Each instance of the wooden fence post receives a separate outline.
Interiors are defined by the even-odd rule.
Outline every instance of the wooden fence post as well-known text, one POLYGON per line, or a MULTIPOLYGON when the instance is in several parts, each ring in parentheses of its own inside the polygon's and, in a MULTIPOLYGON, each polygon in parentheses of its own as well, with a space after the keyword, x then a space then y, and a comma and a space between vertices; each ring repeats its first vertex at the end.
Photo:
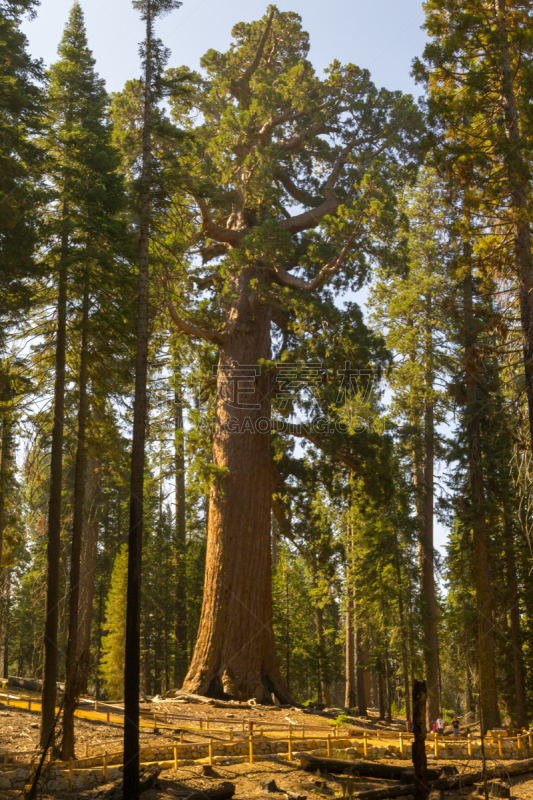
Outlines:
MULTIPOLYGON (((213 743, 212 739, 209 739, 208 743, 208 747, 209 765, 212 766, 213 760, 212 762, 213 756, 213 743)), ((249 762, 252 763, 252 761, 249 762)))
POLYGON ((103 757, 103 775, 104 783, 108 782, 107 781, 107 751, 105 751, 103 757))
POLYGON ((88 744, 86 740, 84 748, 84 756, 87 757, 88 755, 88 744))
POLYGON ((252 764, 253 762, 253 731, 252 731, 249 736, 249 763, 252 764))
POLYGON ((497 738, 498 742, 498 747, 499 757, 502 758, 503 758, 502 738, 500 734, 497 738))
POLYGON ((183 731, 180 731, 180 744, 183 744, 184 739, 183 736, 183 731))
POLYGON ((231 728, 229 732, 229 741, 232 742, 233 740, 233 729, 231 728))
POLYGON ((439 742, 437 733, 435 730, 434 735, 434 752, 435 758, 438 758, 439 746, 438 742, 439 742))
POLYGON ((404 759, 403 742, 403 734, 401 731, 399 734, 399 745, 400 759, 404 759))
POLYGON ((109 708, 106 713, 106 720, 108 724, 110 721, 110 713, 109 708))
POLYGON ((292 761, 292 724, 289 730, 288 749, 288 759, 291 763, 292 761))
POLYGON ((327 741, 327 756, 330 757, 331 757, 331 736, 332 735, 328 734, 327 741))
POLYGON ((519 756, 522 757, 523 753, 522 744, 522 735, 518 735, 517 738, 517 743, 519 756))
POLYGON ((471 757, 472 755, 472 738, 470 733, 468 733, 467 736, 468 756, 471 757))
POLYGON ((157 727, 157 717, 155 712, 153 715, 153 728, 154 732, 156 731, 157 727))
POLYGON ((173 746, 174 765, 174 769, 177 770, 178 768, 178 763, 177 746, 175 743, 173 746))
POLYGON ((529 745, 530 749, 533 749, 533 731, 530 729, 528 736, 529 736, 529 745))
POLYGON ((363 739, 364 757, 366 758, 368 755, 368 735, 366 731, 365 731, 363 735, 363 739))

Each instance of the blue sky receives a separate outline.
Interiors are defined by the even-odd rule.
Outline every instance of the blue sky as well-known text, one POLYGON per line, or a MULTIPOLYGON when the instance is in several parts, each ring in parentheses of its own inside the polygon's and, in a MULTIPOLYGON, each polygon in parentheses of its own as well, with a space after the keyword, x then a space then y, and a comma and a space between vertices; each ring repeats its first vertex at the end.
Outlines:
MULTIPOLYGON (((421 54, 426 39, 421 27, 423 20, 422 3, 418 0, 292 0, 277 3, 279 10, 291 10, 300 14, 311 39, 311 60, 320 71, 335 58, 369 68, 377 85, 419 94, 409 74, 412 57, 421 54)), ((240 21, 249 21, 263 16, 268 4, 262 0, 184 0, 181 8, 158 22, 158 33, 172 52, 170 64, 197 68, 200 56, 209 48, 224 50, 229 45, 233 25, 240 21)), ((127 79, 139 76, 138 44, 143 34, 141 21, 129 0, 80 0, 85 14, 90 45, 96 58, 98 71, 105 80, 109 91, 119 90, 127 79)), ((41 0, 37 18, 24 24, 32 54, 50 64, 55 60, 58 42, 73 0, 41 0)))

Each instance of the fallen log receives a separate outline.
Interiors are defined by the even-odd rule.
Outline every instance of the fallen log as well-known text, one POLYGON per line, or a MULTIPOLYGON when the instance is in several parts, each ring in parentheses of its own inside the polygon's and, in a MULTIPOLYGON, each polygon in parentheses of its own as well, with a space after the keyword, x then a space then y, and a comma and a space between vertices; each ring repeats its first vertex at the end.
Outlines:
POLYGON ((208 788, 193 792, 193 793, 187 796, 186 800, 227 800, 233 796, 235 792, 235 785, 230 782, 224 782, 216 787, 208 788))
MULTIPOLYGON (((318 771, 333 774, 357 774, 363 777, 372 777, 380 779, 398 780, 403 782, 412 783, 414 779, 414 771, 412 767, 395 766, 367 761, 352 761, 313 756, 306 753, 300 753, 300 766, 307 771, 318 771)), ((436 769, 427 770, 428 779, 438 779, 441 770, 436 769)))
MULTIPOLYGON (((429 791, 442 790, 451 790, 473 785, 483 780, 483 771, 464 773, 451 777, 428 781, 428 787, 429 791)), ((415 787, 414 783, 391 787, 355 792, 352 796, 358 800, 385 800, 385 798, 392 798, 410 795, 414 793, 415 787)), ((510 775, 518 775, 533 772, 533 758, 522 761, 514 762, 503 767, 499 766, 485 770, 487 779, 500 778, 510 775)))
MULTIPOLYGON (((139 793, 143 793, 154 786, 161 771, 161 767, 157 769, 149 774, 144 778, 140 780, 139 787, 139 793)), ((102 800, 124 800, 123 790, 121 785, 115 785, 102 796, 102 800)))
MULTIPOLYGON (((15 676, 9 676, 7 680, 8 686, 20 688, 30 691, 39 692, 42 690, 42 679, 32 679, 15 676)), ((56 686, 59 691, 63 692, 66 684, 57 682, 56 686)))
POLYGON ((193 703, 206 704, 218 708, 244 708, 249 709, 249 703, 237 701, 227 701, 198 695, 180 690, 176 692, 175 698, 169 698, 170 700, 175 699, 185 699, 193 703))

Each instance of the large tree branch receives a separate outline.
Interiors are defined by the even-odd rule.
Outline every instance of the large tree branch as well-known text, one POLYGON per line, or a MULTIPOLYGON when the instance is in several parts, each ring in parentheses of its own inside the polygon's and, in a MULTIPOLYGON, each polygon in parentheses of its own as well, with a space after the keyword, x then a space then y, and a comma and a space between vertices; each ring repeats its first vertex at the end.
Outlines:
POLYGON ((243 73, 231 86, 232 94, 238 99, 241 104, 247 105, 250 99, 249 94, 250 90, 249 85, 251 78, 259 66, 270 31, 274 15, 274 8, 269 15, 264 31, 261 36, 255 56, 243 73))
POLYGON ((320 436, 310 433, 306 430, 302 430, 303 426, 299 424, 295 424, 289 423, 285 431, 290 435, 305 439, 313 444, 319 449, 328 454, 332 460, 343 464, 352 470, 357 472, 361 466, 361 461, 357 459, 351 454, 349 455, 342 452, 330 452, 327 445, 328 440, 324 441, 320 436))
POLYGON ((238 246, 244 234, 244 231, 229 229, 214 222, 208 205, 195 187, 191 176, 187 175, 184 180, 185 184, 194 198, 200 211, 203 229, 206 235, 218 242, 229 244, 235 247, 238 246))
POLYGON ((293 275, 282 267, 274 264, 274 268, 278 277, 283 284, 291 288, 311 292, 320 286, 327 280, 341 270, 344 261, 356 238, 360 231, 361 217, 337 257, 329 261, 327 265, 322 268, 312 281, 308 281, 293 275))
POLYGON ((356 146, 364 141, 354 137, 343 149, 336 160, 328 177, 325 183, 325 200, 319 206, 280 222, 280 227, 292 234, 295 234, 316 226, 324 216, 335 212, 342 201, 335 196, 334 189, 338 180, 343 167, 347 162, 350 154, 356 146))
POLYGON ((184 333, 209 341, 215 344, 222 345, 227 341, 227 335, 221 332, 202 329, 185 321, 179 317, 175 309, 171 300, 167 300, 167 307, 170 315, 177 328, 184 333))
POLYGON ((280 182, 290 196, 299 203, 303 205, 309 205, 315 200, 308 193, 300 189, 293 181, 289 174, 284 170, 280 168, 274 168, 273 173, 274 178, 280 182))

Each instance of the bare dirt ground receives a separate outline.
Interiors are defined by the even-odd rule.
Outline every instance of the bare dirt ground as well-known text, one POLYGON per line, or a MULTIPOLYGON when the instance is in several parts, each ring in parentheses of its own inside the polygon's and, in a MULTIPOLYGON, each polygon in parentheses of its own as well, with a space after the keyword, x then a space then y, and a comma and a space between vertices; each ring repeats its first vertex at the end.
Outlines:
MULTIPOLYGON (((175 770, 162 770, 157 787, 142 794, 143 800, 170 800, 187 797, 192 791, 214 787, 222 781, 230 781, 236 785, 235 799, 269 797, 273 800, 285 800, 284 790, 312 800, 323 798, 348 798, 360 791, 373 788, 384 788, 394 782, 337 776, 321 775, 302 771, 296 762, 288 763, 282 758, 273 758, 253 764, 241 763, 213 766, 214 776, 203 775, 203 765, 184 765, 175 770), (280 792, 266 794, 260 785, 265 779, 274 780, 280 792)), ((142 746, 179 741, 180 725, 183 729, 185 742, 204 741, 210 736, 207 724, 211 728, 239 730, 253 718, 255 731, 289 720, 296 725, 321 725, 326 732, 331 728, 327 718, 294 709, 272 710, 261 708, 252 710, 236 708, 230 711, 203 705, 165 703, 146 704, 142 708, 161 715, 168 711, 169 721, 174 727, 172 731, 143 729, 141 737, 142 746), (203 720, 203 732, 189 732, 185 726, 194 722, 197 726, 199 717, 203 720), (185 719, 169 719, 172 713, 185 719)), ((0 703, 0 758, 6 753, 34 751, 38 748, 39 730, 39 712, 16 709, 0 703)), ((119 724, 76 719, 77 757, 83 757, 86 744, 89 755, 107 751, 116 752, 122 749, 123 727, 119 724)), ((45 791, 38 796, 46 800, 57 798, 64 800, 95 800, 111 788, 112 784, 100 784, 97 788, 59 792, 45 791)), ((533 775, 515 777, 512 782, 512 795, 520 800, 533 800, 533 775)), ((431 767, 455 764, 460 772, 480 769, 479 761, 459 762, 430 760, 431 767)), ((371 729, 377 728, 377 720, 358 720, 353 717, 353 724, 371 729)), ((23 796, 20 791, 0 791, 1 800, 23 796)), ((457 800, 461 795, 456 792, 445 792, 442 799, 457 800)), ((406 766, 409 762, 386 758, 386 764, 406 766)), ((473 796, 473 789, 469 788, 465 795, 473 796)))

